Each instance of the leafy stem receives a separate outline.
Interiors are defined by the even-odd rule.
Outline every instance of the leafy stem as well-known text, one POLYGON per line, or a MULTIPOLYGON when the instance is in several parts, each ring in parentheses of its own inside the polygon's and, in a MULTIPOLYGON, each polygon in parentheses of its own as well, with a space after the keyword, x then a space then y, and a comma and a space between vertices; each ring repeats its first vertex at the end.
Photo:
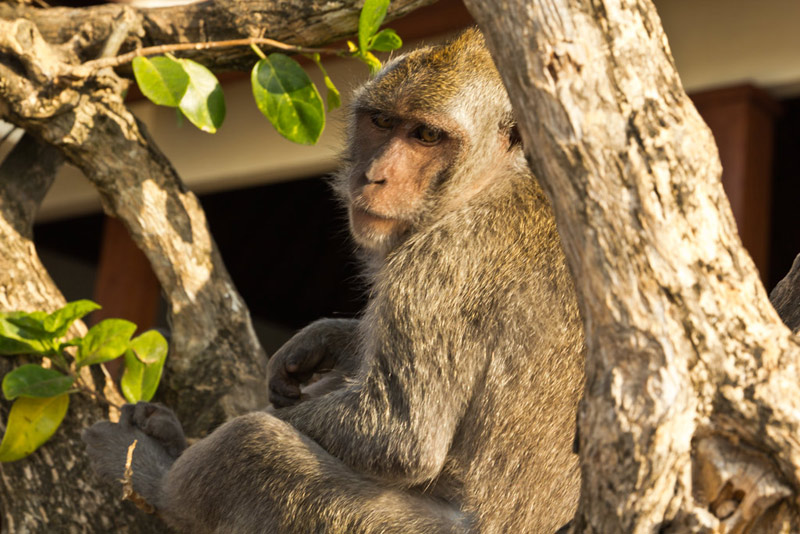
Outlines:
POLYGON ((55 352, 49 356, 49 357, 54 366, 65 373, 72 374, 72 372, 63 353, 59 352, 55 352))
POLYGON ((110 400, 100 391, 87 385, 83 379, 77 375, 75 385, 78 392, 85 394, 100 402, 118 409, 118 410, 122 408, 122 406, 110 400))
MULTIPOLYGON (((47 441, 57 429, 67 412, 70 394, 79 393, 86 395, 105 405, 120 408, 116 399, 106 394, 109 390, 95 387, 92 380, 80 372, 81 368, 102 363, 124 356, 125 368, 120 384, 122 394, 128 402, 149 401, 155 393, 161 378, 163 367, 168 351, 168 343, 162 334, 152 329, 133 338, 137 325, 122 319, 105 319, 94 325, 82 336, 63 341, 75 321, 101 307, 88 299, 71 302, 49 314, 43 311, 24 312, 20 311, 0 312, 0 355, 10 356, 21 355, 44 358, 43 363, 25 363, 5 374, 0 385, 5 399, 12 402, 0 447, 0 462, 10 462, 25 457, 47 441)), ((106 379, 111 378, 103 368, 106 379)))
POLYGON ((268 38, 244 38, 231 40, 190 43, 181 43, 161 45, 141 48, 118 56, 96 59, 83 63, 81 67, 96 70, 103 68, 120 66, 130 62, 137 57, 158 55, 191 50, 201 50, 247 46, 254 47, 260 45, 282 50, 293 53, 315 53, 333 55, 341 55, 345 52, 339 49, 331 48, 314 48, 291 45, 268 38))

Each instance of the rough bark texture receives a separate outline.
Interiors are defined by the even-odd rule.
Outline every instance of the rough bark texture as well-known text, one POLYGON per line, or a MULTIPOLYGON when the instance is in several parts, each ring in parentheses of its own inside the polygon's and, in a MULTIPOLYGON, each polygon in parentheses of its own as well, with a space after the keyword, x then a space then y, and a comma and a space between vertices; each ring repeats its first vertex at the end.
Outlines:
POLYGON ((796 532, 799 527, 796 498, 800 483, 800 395, 797 372, 798 343, 771 307, 752 262, 742 248, 720 180, 720 167, 713 139, 681 87, 658 16, 650 0, 466 1, 468 7, 483 28, 514 103, 530 162, 549 194, 579 294, 587 340, 587 387, 579 418, 583 491, 572 531, 602 534, 660 532, 796 532))
MULTIPOLYGON (((151 532, 162 530, 163 526, 155 518, 141 514, 121 514, 118 510, 119 496, 96 487, 85 475, 91 469, 82 448, 77 446, 81 429, 106 416, 102 406, 82 396, 73 395, 70 408, 61 428, 47 445, 25 460, 3 465, 0 471, 0 501, 2 505, 2 533, 54 532, 123 532, 136 531, 151 532)), ((19 141, 0 167, 0 302, 0 310, 52 310, 64 304, 65 300, 40 262, 31 239, 31 231, 35 214, 63 158, 57 150, 26 135, 19 141)), ((4 375, 19 363, 9 358, 0 358, 0 375, 4 375)), ((10 404, 4 401, 0 406, 2 422, 7 420, 10 404)), ((76 326, 76 334, 86 333, 83 324, 76 326)))
POLYGON ((797 332, 800 327, 800 254, 795 259, 789 273, 773 289, 770 294, 770 300, 784 322, 793 332, 797 332))
MULTIPOLYGON (((80 67, 81 62, 139 46, 263 36, 314 47, 355 31, 360 4, 353 1, 278 2, 219 1, 174 8, 138 10, 118 4, 81 9, 41 9, 26 3, 0 3, 0 118, 23 128, 32 139, 19 144, 4 165, 0 187, 0 309, 54 309, 64 301, 37 258, 29 233, 37 206, 52 181, 54 169, 63 158, 80 168, 99 190, 106 213, 119 218, 148 257, 170 305, 171 348, 161 392, 176 409, 190 435, 199 436, 231 416, 262 406, 267 402, 263 379, 266 360, 252 328, 247 308, 229 278, 196 197, 184 187, 174 169, 122 102, 128 82, 110 69, 94 71, 80 67)), ((100 408, 76 399, 59 434, 29 459, 2 466, 0 494, 4 532, 132 531, 151 532, 162 530, 141 514, 134 514, 113 495, 96 491, 84 461, 79 431, 102 416, 100 408)), ((193 55, 215 70, 252 66, 254 56, 247 47, 193 55)), ((389 16, 398 16, 431 0, 395 0, 389 16)), ((0 371, 9 371, 13 362, 3 359, 0 371)))
MULTIPOLYGON (((83 60, 93 59, 98 56, 110 36, 119 31, 122 22, 128 33, 119 51, 124 52, 139 46, 149 46, 182 42, 206 42, 251 37, 266 37, 303 46, 316 46, 353 34, 356 30, 360 8, 363 3, 353 0, 268 0, 229 0, 197 3, 181 6, 139 10, 120 4, 109 4, 80 9, 60 8, 44 9, 16 4, 0 4, 0 19, 10 20, 24 18, 32 21, 49 43, 66 45, 83 60)), ((184 55, 201 62, 213 70, 227 70, 248 69, 253 66, 253 53, 247 46, 222 50, 199 51, 184 55)), ((397 18, 436 0, 393 0, 386 19, 397 18)))

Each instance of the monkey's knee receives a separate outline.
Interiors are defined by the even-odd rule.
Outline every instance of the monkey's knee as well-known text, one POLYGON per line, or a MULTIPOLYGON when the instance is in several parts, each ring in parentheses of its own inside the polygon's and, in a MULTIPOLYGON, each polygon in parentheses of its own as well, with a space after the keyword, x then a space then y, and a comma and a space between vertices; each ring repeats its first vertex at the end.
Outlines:
POLYGON ((275 477, 275 468, 286 461, 286 455, 281 453, 296 434, 288 424, 268 414, 257 412, 236 418, 222 425, 209 436, 186 449, 173 465, 166 477, 164 486, 165 516, 172 526, 182 531, 203 532, 213 532, 217 525, 228 525, 232 520, 228 515, 230 511, 240 509, 242 504, 256 500, 260 510, 257 514, 265 519, 276 503, 262 483, 275 477))

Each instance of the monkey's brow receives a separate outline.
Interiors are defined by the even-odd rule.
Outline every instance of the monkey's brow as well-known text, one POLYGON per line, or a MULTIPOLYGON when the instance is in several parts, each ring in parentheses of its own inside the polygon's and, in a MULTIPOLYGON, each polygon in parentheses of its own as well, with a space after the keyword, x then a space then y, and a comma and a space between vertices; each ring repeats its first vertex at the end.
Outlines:
POLYGON ((355 110, 357 112, 355 113, 368 115, 383 114, 391 117, 395 117, 395 115, 384 110, 373 106, 358 105, 355 110))

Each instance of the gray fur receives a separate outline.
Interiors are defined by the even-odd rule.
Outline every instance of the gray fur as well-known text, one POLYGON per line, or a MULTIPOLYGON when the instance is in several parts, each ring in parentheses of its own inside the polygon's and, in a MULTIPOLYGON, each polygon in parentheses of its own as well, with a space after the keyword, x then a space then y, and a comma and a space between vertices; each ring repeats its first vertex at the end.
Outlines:
MULTIPOLYGON (((403 57, 359 93, 354 109, 397 104, 394 112, 418 114, 433 124, 443 112, 458 150, 445 178, 430 185, 424 210, 390 246, 367 251, 372 297, 360 321, 318 321, 302 331, 270 360, 270 389, 276 407, 232 420, 184 451, 166 475, 160 510, 169 523, 184 532, 203 533, 553 533, 573 516, 579 489, 578 462, 572 451, 577 406, 583 384, 583 338, 574 292, 548 201, 524 163, 521 147, 509 141, 510 104, 478 32, 470 31, 448 47, 426 48, 403 57), (328 385, 297 389, 312 373, 337 372, 328 385)), ((360 164, 351 149, 337 187, 348 203, 347 182, 360 164)))

